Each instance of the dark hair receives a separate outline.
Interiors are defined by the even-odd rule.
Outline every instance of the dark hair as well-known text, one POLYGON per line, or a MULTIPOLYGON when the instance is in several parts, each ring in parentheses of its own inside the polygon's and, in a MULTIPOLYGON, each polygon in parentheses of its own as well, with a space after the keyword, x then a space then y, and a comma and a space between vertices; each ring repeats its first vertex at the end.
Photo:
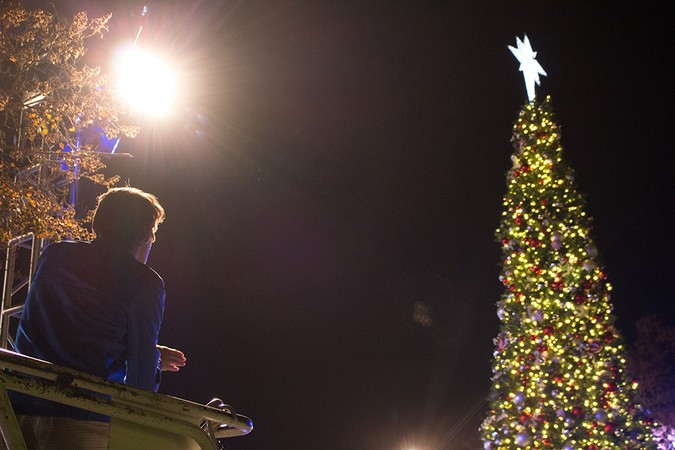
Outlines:
POLYGON ((165 218, 165 213, 157 198, 153 195, 136 188, 128 187, 110 189, 105 193, 98 197, 98 202, 93 219, 92 226, 96 236, 113 241, 130 250, 145 240, 149 233, 154 233, 159 225, 165 218))

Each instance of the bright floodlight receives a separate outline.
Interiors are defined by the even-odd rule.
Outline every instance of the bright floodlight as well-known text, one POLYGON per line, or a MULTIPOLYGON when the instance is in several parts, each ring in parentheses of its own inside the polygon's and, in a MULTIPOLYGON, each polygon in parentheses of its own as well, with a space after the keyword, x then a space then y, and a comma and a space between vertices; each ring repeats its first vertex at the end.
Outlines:
POLYGON ((136 47, 128 47, 120 50, 115 59, 115 68, 118 92, 129 105, 131 110, 157 116, 167 114, 171 109, 175 100, 176 86, 176 76, 171 67, 155 55, 136 47))

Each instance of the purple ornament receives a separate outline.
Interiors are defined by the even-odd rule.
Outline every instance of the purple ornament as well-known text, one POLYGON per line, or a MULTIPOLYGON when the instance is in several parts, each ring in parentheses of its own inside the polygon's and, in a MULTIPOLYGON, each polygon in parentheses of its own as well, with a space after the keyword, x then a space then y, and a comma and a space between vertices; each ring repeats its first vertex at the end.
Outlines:
POLYGON ((515 441, 518 446, 523 447, 529 446, 531 442, 531 438, 529 434, 523 431, 523 432, 518 433, 515 438, 515 441))
POLYGON ((551 237, 551 244, 553 249, 557 251, 561 249, 562 247, 562 239, 561 235, 557 232, 554 232, 551 237))

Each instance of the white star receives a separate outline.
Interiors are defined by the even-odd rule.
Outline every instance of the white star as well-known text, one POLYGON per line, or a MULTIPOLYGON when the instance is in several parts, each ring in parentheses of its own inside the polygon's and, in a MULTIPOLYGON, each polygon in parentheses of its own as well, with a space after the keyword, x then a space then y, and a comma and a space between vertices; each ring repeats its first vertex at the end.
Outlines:
POLYGON ((519 37, 516 37, 517 49, 511 46, 507 46, 521 64, 519 70, 522 71, 525 81, 527 93, 530 103, 535 99, 535 84, 540 85, 539 75, 547 76, 547 74, 535 58, 538 53, 533 51, 527 35, 525 35, 522 42, 519 37))

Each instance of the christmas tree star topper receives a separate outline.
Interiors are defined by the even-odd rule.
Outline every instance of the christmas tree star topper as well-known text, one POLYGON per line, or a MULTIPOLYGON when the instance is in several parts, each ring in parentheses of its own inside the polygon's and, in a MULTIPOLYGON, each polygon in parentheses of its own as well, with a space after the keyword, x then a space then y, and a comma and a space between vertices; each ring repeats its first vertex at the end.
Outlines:
POLYGON ((533 51, 527 35, 524 35, 524 39, 521 41, 519 37, 516 38, 517 47, 507 46, 520 63, 519 71, 522 71, 525 81, 528 98, 531 103, 535 98, 535 84, 540 85, 539 75, 547 76, 546 72, 535 58, 538 52, 533 51))

